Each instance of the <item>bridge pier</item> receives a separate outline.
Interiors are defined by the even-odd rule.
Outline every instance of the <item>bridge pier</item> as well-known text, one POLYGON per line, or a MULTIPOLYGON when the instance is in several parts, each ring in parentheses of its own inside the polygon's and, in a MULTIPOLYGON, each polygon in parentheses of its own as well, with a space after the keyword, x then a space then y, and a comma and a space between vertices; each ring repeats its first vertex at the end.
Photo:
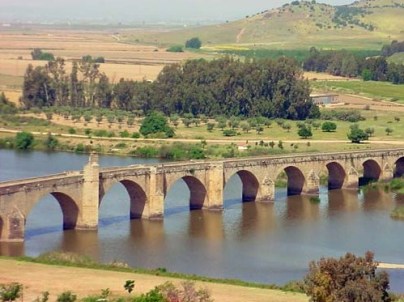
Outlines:
POLYGON ((256 202, 263 203, 270 202, 274 201, 275 197, 275 182, 268 177, 265 177, 260 186, 257 195, 255 199, 256 202))
POLYGON ((24 242, 25 226, 25 218, 22 213, 20 213, 16 208, 14 211, 2 219, 0 219, 0 242, 24 242))
POLYGON ((205 202, 203 206, 203 209, 214 211, 222 211, 224 202, 223 200, 224 184, 224 174, 223 163, 217 163, 209 165, 207 172, 207 197, 205 202))
POLYGON ((99 202, 100 196, 99 192, 100 188, 99 174, 100 170, 98 162, 98 154, 91 154, 89 160, 88 164, 84 167, 83 174, 82 197, 82 201, 80 205, 78 220, 76 224, 75 229, 80 230, 98 230, 99 206, 99 202))
POLYGON ((302 191, 302 195, 319 195, 320 179, 318 175, 313 171, 310 171, 307 177, 306 178, 306 183, 302 191))
POLYGON ((343 184, 342 189, 350 189, 357 190, 359 187, 359 175, 355 168, 353 167, 351 167, 348 171, 347 173, 343 184))
POLYGON ((387 164, 386 164, 382 171, 381 175, 380 176, 380 180, 383 181, 387 182, 393 179, 394 177, 394 172, 392 168, 387 164))
POLYGON ((151 167, 148 175, 146 188, 147 187, 148 191, 146 193, 146 204, 143 213, 142 217, 146 219, 155 220, 159 220, 163 219, 164 213, 164 203, 163 182, 164 184, 163 176, 157 174, 157 167, 151 167))

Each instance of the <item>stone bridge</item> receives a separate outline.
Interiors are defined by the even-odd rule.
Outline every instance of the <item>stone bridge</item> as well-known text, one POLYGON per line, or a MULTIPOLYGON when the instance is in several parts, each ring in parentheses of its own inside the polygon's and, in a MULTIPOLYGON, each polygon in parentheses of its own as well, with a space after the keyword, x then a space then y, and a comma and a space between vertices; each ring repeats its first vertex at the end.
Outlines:
POLYGON ((226 183, 236 174, 240 177, 242 184, 242 201, 268 202, 274 200, 275 186, 275 179, 284 172, 287 176, 287 190, 289 195, 308 194, 316 195, 319 191, 319 175, 328 174, 328 189, 358 189, 359 179, 376 180, 388 180, 394 177, 401 177, 404 173, 404 149, 392 149, 349 152, 309 154, 299 154, 286 156, 215 160, 209 160, 169 163, 145 166, 139 165, 123 167, 100 169, 97 155, 91 155, 89 162, 82 171, 70 172, 42 177, 12 181, 0 183, 0 241, 16 242, 23 241, 26 219, 33 207, 45 196, 50 194, 59 202, 63 215, 63 229, 93 230, 97 229, 99 208, 104 196, 112 186, 119 182, 126 188, 130 197, 130 219, 163 219, 165 197, 171 186, 180 179, 184 180, 190 191, 189 209, 221 210, 223 206, 223 194, 226 183))

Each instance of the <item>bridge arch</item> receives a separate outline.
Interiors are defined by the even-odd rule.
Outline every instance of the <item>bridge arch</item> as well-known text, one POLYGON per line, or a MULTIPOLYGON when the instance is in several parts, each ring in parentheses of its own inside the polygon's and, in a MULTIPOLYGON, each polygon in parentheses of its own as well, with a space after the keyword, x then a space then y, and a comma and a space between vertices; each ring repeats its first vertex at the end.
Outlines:
POLYGON ((365 184, 372 181, 376 181, 379 180, 382 175, 382 170, 381 166, 376 160, 372 159, 367 159, 362 163, 363 169, 363 177, 361 182, 359 183, 364 184, 365 184))
POLYGON ((142 218, 147 201, 147 196, 144 189, 136 182, 132 180, 128 179, 123 179, 109 184, 107 189, 100 194, 99 203, 99 208, 103 202, 103 198, 116 184, 120 183, 124 187, 127 192, 129 197, 130 209, 130 219, 138 219, 142 218))
POLYGON ((59 191, 52 191, 50 192, 43 193, 37 198, 33 199, 33 203, 29 204, 27 209, 25 213, 22 213, 26 219, 38 203, 47 196, 52 195, 59 205, 63 216, 63 229, 74 229, 77 223, 79 215, 79 206, 74 197, 69 194, 65 192, 59 191))
POLYGON ((177 179, 171 183, 166 187, 165 193, 165 197, 166 197, 168 192, 172 187, 174 184, 181 180, 183 180, 187 186, 189 190, 190 194, 189 199, 189 206, 191 210, 198 210, 203 208, 205 204, 205 202, 207 198, 207 190, 204 184, 197 177, 190 175, 186 175, 182 177, 177 179))
POLYGON ((256 176, 251 172, 247 170, 241 170, 239 171, 238 171, 232 175, 230 177, 226 183, 232 178, 237 176, 240 178, 242 185, 242 201, 245 202, 255 201, 257 197, 260 187, 259 181, 258 180, 256 176))
POLYGON ((328 171, 328 189, 330 190, 343 188, 344 184, 347 174, 345 170, 341 164, 337 162, 329 162, 326 166, 326 167, 328 171))
POLYGON ((404 175, 404 157, 401 157, 395 162, 394 177, 403 177, 404 175))
POLYGON ((287 195, 291 196, 294 195, 298 195, 302 194, 306 183, 306 181, 305 177, 303 173, 298 167, 294 166, 286 166, 277 173, 277 179, 281 173, 285 171, 287 178, 287 195))

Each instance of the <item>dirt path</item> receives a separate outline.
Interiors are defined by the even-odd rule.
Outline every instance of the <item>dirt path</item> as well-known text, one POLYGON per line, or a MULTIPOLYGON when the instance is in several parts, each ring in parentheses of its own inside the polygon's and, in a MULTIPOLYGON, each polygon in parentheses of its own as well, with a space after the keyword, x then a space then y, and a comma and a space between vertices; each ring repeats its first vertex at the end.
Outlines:
POLYGON ((240 32, 238 34, 236 38, 236 42, 239 43, 240 43, 242 37, 245 31, 245 28, 242 28, 240 32))
MULTIPOLYGON (((101 289, 109 288, 113 295, 127 295, 122 286, 126 280, 135 280, 135 292, 137 294, 148 291, 154 287, 167 281, 171 281, 178 284, 181 281, 177 279, 139 274, 96 270, 58 266, 53 266, 10 260, 0 259, 0 283, 18 282, 24 284, 24 301, 32 301, 44 291, 49 291, 51 295, 50 301, 54 301, 56 296, 66 290, 70 290, 77 294, 79 298, 88 295, 100 293, 101 289)), ((253 302, 291 302, 308 301, 308 298, 302 294, 287 293, 280 291, 210 283, 197 282, 197 286, 208 288, 216 302, 242 302, 246 301, 253 302)))

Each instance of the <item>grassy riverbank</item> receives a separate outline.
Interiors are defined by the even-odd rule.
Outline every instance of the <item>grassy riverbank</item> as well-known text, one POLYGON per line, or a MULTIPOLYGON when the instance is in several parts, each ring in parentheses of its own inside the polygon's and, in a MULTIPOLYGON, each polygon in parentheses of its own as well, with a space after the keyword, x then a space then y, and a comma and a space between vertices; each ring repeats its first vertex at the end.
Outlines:
POLYGON ((206 288, 211 292, 212 298, 216 301, 232 302, 243 301, 259 302, 270 301, 288 302, 293 301, 309 301, 304 294, 271 289, 271 286, 254 284, 233 280, 222 280, 164 272, 162 269, 156 271, 136 270, 124 267, 118 264, 112 265, 102 265, 80 260, 80 263, 73 263, 69 260, 62 261, 59 257, 58 261, 41 258, 37 259, 25 258, 17 260, 3 257, 0 260, 0 283, 18 282, 24 284, 24 299, 31 302, 44 291, 49 291, 52 298, 64 291, 71 290, 80 297, 97 294, 103 289, 109 288, 113 296, 125 296, 123 285, 126 280, 135 280, 135 294, 145 293, 158 285, 168 281, 177 284, 183 280, 195 280, 197 286, 206 288))

